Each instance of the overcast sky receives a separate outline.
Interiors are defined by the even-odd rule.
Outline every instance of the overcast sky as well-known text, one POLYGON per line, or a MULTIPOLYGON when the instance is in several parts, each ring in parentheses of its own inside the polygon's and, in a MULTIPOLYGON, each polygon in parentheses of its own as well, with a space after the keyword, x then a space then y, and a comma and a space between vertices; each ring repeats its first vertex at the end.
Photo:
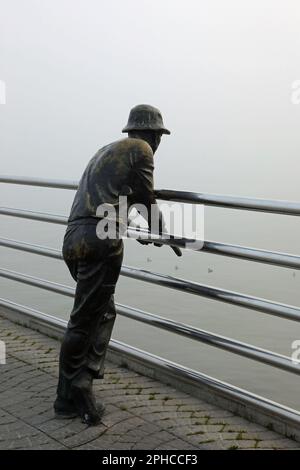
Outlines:
POLYGON ((300 3, 296 0, 184 0, 0 0, 0 79, 6 82, 6 105, 0 105, 0 139, 1 173, 10 174, 79 179, 88 161, 100 147, 123 136, 121 129, 125 124, 131 107, 140 103, 148 103, 161 108, 166 126, 173 132, 165 137, 157 154, 155 177, 156 187, 285 199, 300 199, 299 172, 300 128, 300 106, 291 103, 292 83, 300 77, 300 3))

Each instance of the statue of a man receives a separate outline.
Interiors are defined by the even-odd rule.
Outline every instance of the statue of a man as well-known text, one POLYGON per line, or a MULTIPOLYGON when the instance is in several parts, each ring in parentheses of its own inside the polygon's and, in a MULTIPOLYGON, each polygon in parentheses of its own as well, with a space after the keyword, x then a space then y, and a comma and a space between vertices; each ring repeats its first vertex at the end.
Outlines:
MULTIPOLYGON (((104 377, 104 362, 116 315, 114 300, 114 294, 123 259, 123 241, 120 235, 127 227, 120 215, 120 196, 128 195, 128 208, 136 204, 142 204, 147 208, 149 229, 152 230, 151 207, 156 209, 159 219, 159 233, 165 232, 165 225, 154 195, 153 174, 154 167, 153 156, 159 145, 163 134, 171 134, 165 127, 159 110, 149 105, 139 105, 131 109, 127 126, 121 131, 128 133, 128 138, 116 141, 100 149, 89 162, 82 176, 73 202, 63 243, 63 256, 72 276, 77 283, 74 303, 64 338, 61 346, 57 395, 54 406, 56 416, 62 418, 80 416, 82 421, 90 425, 99 423, 105 407, 103 403, 96 403, 92 388, 93 379, 104 377), (113 238, 100 236, 96 228, 100 220, 97 209, 102 205, 111 207, 116 211, 117 235, 113 238)), ((182 255, 178 248, 177 254, 182 255)))

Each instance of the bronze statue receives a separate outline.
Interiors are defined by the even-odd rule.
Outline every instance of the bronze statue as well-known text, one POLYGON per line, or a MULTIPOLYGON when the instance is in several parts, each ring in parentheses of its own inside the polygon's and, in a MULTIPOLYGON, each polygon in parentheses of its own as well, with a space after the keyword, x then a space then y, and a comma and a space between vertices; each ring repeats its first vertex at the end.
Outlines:
MULTIPOLYGON (((162 135, 171 133, 165 128, 160 111, 150 105, 138 105, 131 110, 128 122, 122 132, 128 133, 128 138, 119 140, 101 148, 89 162, 82 176, 73 202, 63 243, 63 256, 72 276, 77 283, 73 307, 60 351, 58 388, 54 408, 56 416, 62 418, 80 416, 82 421, 90 425, 98 424, 105 408, 104 403, 96 403, 92 388, 93 378, 104 378, 104 362, 116 315, 114 300, 115 287, 119 276, 123 258, 123 241, 120 235, 128 228, 120 215, 119 196, 125 194, 128 198, 128 207, 137 204, 144 204, 150 213, 151 204, 156 207, 159 218, 159 233, 165 231, 164 221, 154 196, 153 173, 154 167, 153 156, 159 145, 162 135), (96 209, 103 204, 109 204, 117 213, 117 236, 113 238, 99 238, 96 228, 99 220, 96 209)), ((148 221, 150 231, 152 222, 149 216, 148 221)), ((180 256, 181 252, 178 248, 175 253, 180 256)), ((149 241, 138 240, 143 244, 149 241)))

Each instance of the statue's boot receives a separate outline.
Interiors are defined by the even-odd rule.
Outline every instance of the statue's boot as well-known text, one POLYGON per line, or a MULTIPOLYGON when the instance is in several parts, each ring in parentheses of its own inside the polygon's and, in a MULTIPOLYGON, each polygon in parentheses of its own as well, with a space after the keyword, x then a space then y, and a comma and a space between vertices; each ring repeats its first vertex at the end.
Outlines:
POLYGON ((66 400, 59 397, 57 397, 54 403, 55 417, 59 419, 70 419, 78 416, 78 412, 75 406, 73 401, 69 400, 66 400))
POLYGON ((96 401, 92 389, 93 376, 86 368, 77 376, 72 380, 71 389, 71 399, 74 404, 78 414, 81 418, 82 422, 89 425, 95 425, 99 423, 103 414, 105 409, 105 405, 101 402, 96 403, 96 401))
POLYGON ((73 400, 70 395, 71 389, 71 380, 66 378, 61 372, 59 378, 57 390, 57 397, 54 403, 54 409, 56 418, 63 419, 70 419, 79 416, 73 400))
MULTIPOLYGON (((73 400, 66 400, 59 397, 57 397, 54 403, 55 417, 58 419, 71 419, 81 415, 78 410, 78 409, 75 405, 73 400)), ((105 409, 105 405, 101 402, 97 401, 99 402, 96 402, 96 408, 99 415, 101 419, 101 417, 105 409)))

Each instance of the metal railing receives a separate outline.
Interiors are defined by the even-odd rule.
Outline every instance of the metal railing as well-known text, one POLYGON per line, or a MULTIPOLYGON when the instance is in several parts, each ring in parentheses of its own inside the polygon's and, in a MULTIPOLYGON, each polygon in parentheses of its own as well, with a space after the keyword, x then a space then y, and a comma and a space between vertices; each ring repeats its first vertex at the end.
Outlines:
MULTIPOLYGON (((230 352, 299 375, 300 365, 293 363, 289 357, 188 325, 121 304, 116 304, 118 314, 126 317, 230 352)), ((157 285, 243 307, 294 321, 300 321, 300 308, 228 290, 218 288, 178 278, 128 266, 122 266, 121 275, 157 285)), ((142 358, 150 364, 160 363, 162 368, 175 369, 183 376, 192 376, 200 384, 210 382, 211 387, 224 390, 231 396, 238 397, 246 403, 255 402, 261 409, 270 410, 279 416, 291 419, 295 423, 300 424, 300 413, 229 384, 209 377, 141 350, 112 339, 111 344, 114 350, 130 352, 133 356, 142 358)), ((300 204, 287 201, 277 201, 195 193, 179 191, 156 190, 157 199, 190 203, 198 203, 235 209, 242 209, 292 215, 300 215, 300 204)), ((210 241, 205 241, 201 249, 195 248, 197 252, 205 252, 296 269, 300 269, 300 256, 210 241)), ((74 296, 74 289, 64 285, 2 268, 0 272, 1 277, 30 285, 68 296, 74 296)), ((73 190, 77 188, 77 182, 71 181, 2 176, 0 182, 16 184, 73 190)), ((1 207, 0 214, 2 215, 66 225, 67 217, 59 215, 13 208, 1 207)), ((56 249, 0 237, 0 246, 62 260, 62 253, 56 249)), ((64 329, 67 322, 4 299, 0 299, 0 306, 5 307, 64 329)), ((196 240, 172 238, 158 240, 163 244, 174 245, 184 249, 189 242, 189 248, 194 249, 190 242, 196 240)), ((138 235, 138 230, 128 229, 130 236, 138 235)), ((157 235, 150 239, 157 241, 157 235)))

